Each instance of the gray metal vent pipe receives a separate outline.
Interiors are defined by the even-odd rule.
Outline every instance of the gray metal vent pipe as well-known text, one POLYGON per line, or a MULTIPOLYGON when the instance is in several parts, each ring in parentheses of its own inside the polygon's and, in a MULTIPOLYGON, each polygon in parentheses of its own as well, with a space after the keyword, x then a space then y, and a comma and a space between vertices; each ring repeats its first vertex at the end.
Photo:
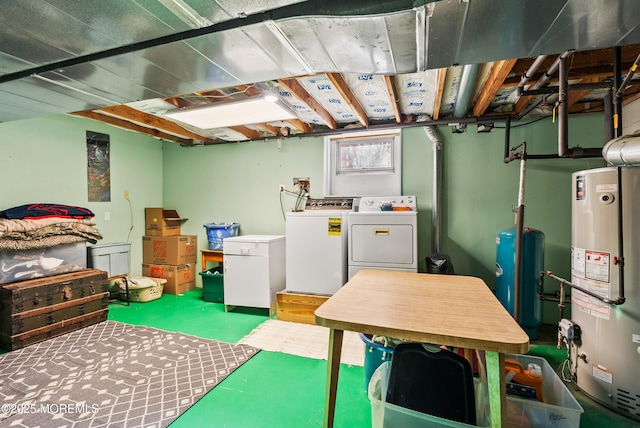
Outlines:
POLYGON ((426 135, 433 144, 433 177, 432 181, 433 185, 432 196, 432 225, 433 253, 440 253, 441 223, 441 204, 442 182, 442 159, 441 155, 442 145, 442 138, 436 126, 425 126, 423 128, 426 135))
POLYGON ((459 118, 466 117, 473 95, 480 68, 480 64, 472 64, 470 65, 465 65, 463 68, 455 106, 454 107, 454 117, 459 118))
POLYGON ((614 166, 640 166, 640 131, 635 134, 619 137, 608 142, 602 149, 602 156, 607 162, 614 166))

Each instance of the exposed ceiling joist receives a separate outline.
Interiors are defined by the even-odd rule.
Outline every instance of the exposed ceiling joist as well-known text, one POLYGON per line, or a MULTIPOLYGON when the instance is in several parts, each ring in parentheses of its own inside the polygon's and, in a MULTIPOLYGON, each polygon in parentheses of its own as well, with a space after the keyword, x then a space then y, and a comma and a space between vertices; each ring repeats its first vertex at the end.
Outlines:
POLYGON ((504 81, 511 71, 518 59, 510 59, 512 60, 497 61, 493 63, 491 70, 486 83, 482 89, 473 109, 473 116, 483 116, 486 112, 490 104, 494 99, 498 91, 501 87, 504 81))
POLYGON ((278 83, 288 91, 296 98, 304 103, 320 117, 330 129, 334 130, 337 129, 337 124, 335 120, 325 108, 321 106, 319 102, 309 94, 305 88, 295 79, 279 79, 278 83))
POLYGON ((391 106, 392 106, 396 123, 401 123, 401 115, 398 104, 398 98, 394 84, 392 76, 384 76, 384 78, 388 94, 391 101, 391 106))
POLYGON ((71 114, 76 116, 83 117, 105 123, 124 129, 148 135, 152 137, 168 141, 176 142, 183 145, 193 145, 194 141, 190 139, 177 137, 177 136, 163 132, 159 130, 135 124, 129 121, 97 112, 88 110, 84 111, 72 112, 71 114))
POLYGON ((327 73, 328 77, 346 102, 353 111, 361 124, 365 127, 369 127, 369 120, 361 105, 341 75, 337 73, 327 73))

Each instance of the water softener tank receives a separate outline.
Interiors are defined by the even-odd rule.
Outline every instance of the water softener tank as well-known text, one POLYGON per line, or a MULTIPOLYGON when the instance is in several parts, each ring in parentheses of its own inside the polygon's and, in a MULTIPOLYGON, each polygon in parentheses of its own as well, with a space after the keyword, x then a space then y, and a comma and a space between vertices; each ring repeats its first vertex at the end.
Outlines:
MULTIPOLYGON (((543 307, 542 302, 538 297, 538 286, 540 273, 544 268, 544 235, 541 231, 529 228, 523 230, 521 278, 520 282, 519 323, 531 340, 538 339, 538 329, 542 322, 543 307)), ((511 227, 499 231, 496 238, 497 251, 496 260, 496 295, 498 299, 512 316, 514 312, 514 289, 516 250, 516 227, 511 227)))

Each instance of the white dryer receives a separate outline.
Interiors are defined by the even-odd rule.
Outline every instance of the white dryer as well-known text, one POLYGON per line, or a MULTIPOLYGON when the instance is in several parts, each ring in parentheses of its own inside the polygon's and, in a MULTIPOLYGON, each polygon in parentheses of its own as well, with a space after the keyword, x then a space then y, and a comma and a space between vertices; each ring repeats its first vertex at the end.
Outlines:
POLYGON ((417 272, 418 265, 417 244, 417 211, 416 198, 412 196, 392 196, 386 197, 373 196, 360 198, 357 211, 349 213, 348 254, 348 275, 350 280, 360 269, 379 269, 417 272))

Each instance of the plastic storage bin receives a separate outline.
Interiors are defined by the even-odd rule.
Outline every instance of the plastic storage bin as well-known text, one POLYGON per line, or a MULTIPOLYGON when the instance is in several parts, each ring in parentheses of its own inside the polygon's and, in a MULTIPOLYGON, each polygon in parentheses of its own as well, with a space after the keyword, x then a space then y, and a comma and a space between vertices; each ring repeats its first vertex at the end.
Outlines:
MULTIPOLYGON (((536 356, 506 354, 505 358, 518 361, 526 367, 530 363, 538 364, 542 369, 544 403, 535 400, 525 399, 510 395, 507 396, 507 407, 508 427, 553 428, 579 428, 581 415, 584 411, 580 405, 565 385, 545 359, 536 356)), ((371 406, 373 428, 389 427, 396 428, 449 427, 470 427, 471 425, 456 422, 417 412, 385 402, 387 384, 390 366, 390 362, 384 362, 375 371, 369 384, 368 393, 371 406)), ((478 426, 490 426, 490 417, 488 395, 485 384, 475 382, 477 416, 478 426)))
POLYGON ((0 250, 0 284, 51 276, 87 269, 87 249, 86 242, 81 242, 65 244, 39 249, 16 250, 6 249, 0 250))
POLYGON ((535 400, 525 399, 511 395, 507 396, 508 427, 527 427, 536 428, 540 427, 579 428, 581 415, 584 411, 573 395, 545 359, 538 357, 526 355, 511 355, 507 354, 504 358, 519 361, 525 368, 531 363, 539 365, 542 369, 543 380, 542 384, 544 403, 535 400))
POLYGON ((238 236, 240 225, 239 223, 208 223, 203 225, 206 229, 208 240, 208 247, 212 250, 223 250, 223 238, 238 236))
MULTIPOLYGON (((441 418, 412 410, 386 402, 387 387, 391 362, 387 362, 381 364, 372 375, 368 390, 368 394, 371 405, 373 428, 399 428, 464 427, 473 427, 471 425, 441 418)), ((476 380, 474 384, 476 399, 476 414, 477 426, 490 427, 490 418, 488 396, 486 385, 476 380)))
POLYGON ((224 303, 224 290, 223 275, 220 267, 215 267, 198 273, 202 276, 203 292, 203 300, 207 302, 220 303, 224 303))
POLYGON ((106 271, 110 278, 122 275, 126 275, 130 273, 130 257, 131 243, 115 243, 111 244, 101 244, 87 247, 88 255, 88 262, 89 266, 95 269, 106 271))

